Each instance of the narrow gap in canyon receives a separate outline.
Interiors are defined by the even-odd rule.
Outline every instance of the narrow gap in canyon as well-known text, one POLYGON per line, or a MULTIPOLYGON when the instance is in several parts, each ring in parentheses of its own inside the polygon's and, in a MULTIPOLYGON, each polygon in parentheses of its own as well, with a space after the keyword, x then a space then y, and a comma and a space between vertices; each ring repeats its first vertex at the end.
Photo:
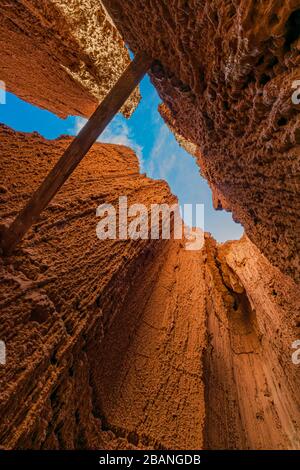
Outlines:
MULTIPOLYGON (((1 308, 0 345, 6 345, 0 361, 0 449, 145 449, 300 449, 299 351, 294 346, 299 338, 300 310, 299 287, 299 144, 299 5, 294 2, 187 2, 99 0, 24 0, 0 6, 1 79, 7 86, 6 104, 0 104, 0 236, 68 147, 77 132, 109 92, 130 62, 128 47, 135 55, 144 50, 154 61, 147 78, 134 91, 110 126, 106 129, 12 253, 0 256, 1 308), (120 233, 120 197, 126 196, 128 207, 142 204, 148 222, 154 204, 205 203, 204 231, 200 248, 189 250, 188 235, 174 240, 174 214, 170 240, 152 236, 148 225, 145 237, 98 237, 102 205, 113 207, 116 222, 112 232, 120 233)), ((159 220, 156 227, 161 236, 163 224, 159 220)))

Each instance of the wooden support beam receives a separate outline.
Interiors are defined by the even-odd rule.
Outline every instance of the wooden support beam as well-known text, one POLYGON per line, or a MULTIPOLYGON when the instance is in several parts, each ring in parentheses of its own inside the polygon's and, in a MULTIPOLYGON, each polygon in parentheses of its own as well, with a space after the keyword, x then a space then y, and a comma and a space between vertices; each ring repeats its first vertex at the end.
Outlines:
POLYGON ((134 59, 129 65, 117 82, 76 137, 74 139, 63 155, 50 172, 26 205, 17 216, 10 226, 2 232, 1 242, 1 247, 4 254, 9 254, 17 245, 29 229, 37 220, 41 212, 49 203, 86 154, 109 123, 117 113, 151 66, 152 59, 143 53, 137 53, 134 59))

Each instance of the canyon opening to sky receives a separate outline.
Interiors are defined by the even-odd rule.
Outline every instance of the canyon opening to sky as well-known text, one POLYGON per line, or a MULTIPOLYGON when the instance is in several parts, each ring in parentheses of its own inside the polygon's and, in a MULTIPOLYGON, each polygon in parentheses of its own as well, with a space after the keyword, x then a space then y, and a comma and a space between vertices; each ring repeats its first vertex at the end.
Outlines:
MULTIPOLYGON (((299 294, 300 198, 300 1, 294 1, 116 0, 11 0, 0 6, 0 214, 1 329, 0 335, 0 451, 29 450, 166 451, 247 450, 300 450, 300 298, 299 294), (99 216, 110 206, 115 216, 112 233, 120 233, 124 196, 131 216, 138 207, 149 221, 152 208, 191 204, 195 210, 182 218, 184 224, 201 229, 201 244, 195 249, 188 248, 190 232, 185 231, 183 237, 162 237, 164 224, 158 217, 151 229, 146 223, 142 236, 99 237, 99 216), (104 103, 120 101, 123 76, 134 81, 138 68, 137 56, 150 62, 143 79, 133 88, 99 138, 92 124, 95 112, 107 122, 110 109, 104 103), (196 220, 195 204, 204 206, 204 213, 196 220), (93 133, 94 144, 85 148, 84 139, 93 133), (73 161, 82 151, 83 156, 77 166, 73 161)), ((171 235, 175 233, 175 221, 171 219, 171 235)))

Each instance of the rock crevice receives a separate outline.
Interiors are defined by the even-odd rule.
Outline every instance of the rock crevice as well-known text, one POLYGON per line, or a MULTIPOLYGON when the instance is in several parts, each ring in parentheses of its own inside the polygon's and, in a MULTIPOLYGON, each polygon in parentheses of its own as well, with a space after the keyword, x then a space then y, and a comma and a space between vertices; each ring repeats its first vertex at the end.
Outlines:
POLYGON ((218 197, 217 207, 232 211, 234 219, 243 225, 248 236, 273 265, 299 282, 299 187, 300 127, 299 100, 293 102, 292 97, 295 92, 295 82, 300 79, 299 30, 300 4, 298 0, 286 2, 243 0, 236 2, 192 0, 185 2, 172 2, 164 0, 140 1, 102 0, 132 51, 144 50, 157 60, 150 75, 164 105, 159 108, 163 118, 196 157, 201 171, 218 197))
MULTIPOLYGON (((41 216, 13 255, 1 258, 1 320, 0 339, 7 344, 7 364, 0 367, 0 445, 5 448, 38 449, 124 449, 275 448, 299 448, 299 375, 291 359, 291 345, 297 336, 300 311, 296 285, 269 262, 247 238, 219 245, 207 234, 201 251, 187 251, 181 240, 98 240, 96 233, 96 208, 101 202, 117 203, 119 194, 127 194, 129 203, 143 203, 150 209, 152 203, 176 203, 166 183, 149 179, 139 173, 138 160, 130 149, 123 146, 96 144, 41 216)), ((1 215, 4 223, 9 222, 69 143, 70 136, 48 142, 37 134, 19 133, 1 125, 1 215)))

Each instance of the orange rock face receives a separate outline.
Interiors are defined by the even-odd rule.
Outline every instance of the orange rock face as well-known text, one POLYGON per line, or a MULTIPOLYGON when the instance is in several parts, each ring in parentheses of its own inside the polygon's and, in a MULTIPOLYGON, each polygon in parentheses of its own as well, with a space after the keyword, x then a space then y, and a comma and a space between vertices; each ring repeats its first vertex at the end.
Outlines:
POLYGON ((206 272, 208 345, 205 366, 205 381, 207 414, 206 429, 206 443, 209 448, 260 449, 291 449, 300 447, 299 434, 300 415, 299 398, 297 391, 299 387, 299 370, 292 360, 292 344, 299 335, 299 321, 300 307, 299 296, 296 285, 276 268, 272 267, 268 261, 245 236, 239 242, 229 242, 218 247, 213 240, 207 240, 207 261, 206 272))
MULTIPOLYGON (((119 195, 127 194, 129 203, 174 203, 175 199, 164 182, 151 180, 139 174, 138 160, 131 150, 122 146, 96 144, 60 191, 13 255, 1 258, 1 326, 0 339, 7 344, 7 364, 0 367, 0 445, 5 448, 62 449, 86 448, 121 449, 165 448, 170 449, 229 448, 299 448, 299 373, 291 358, 291 344, 297 338, 300 314, 296 285, 269 262, 248 239, 218 246, 208 234, 202 251, 185 251, 183 241, 141 240, 98 240, 96 236, 96 207, 102 203, 116 203, 119 195)), ((36 134, 17 133, 2 125, 0 133, 1 217, 5 224, 15 215, 68 144, 69 136, 49 142, 36 134)))
MULTIPOLYGON (((89 117, 118 79, 130 61, 129 54, 120 35, 108 17, 101 3, 97 0, 14 0, 0 3, 0 57, 1 61, 0 80, 5 82, 7 90, 11 91, 22 99, 53 112, 62 117, 70 115, 79 115, 89 117)), ((137 88, 121 110, 126 117, 130 116, 141 98, 137 88)))
POLYGON ((105 426, 118 435, 125 435, 130 442, 139 448, 145 446, 162 449, 200 449, 204 447, 205 407, 203 373, 204 352, 206 344, 206 321, 204 265, 201 251, 186 251, 180 241, 170 241, 162 252, 153 258, 151 262, 134 282, 124 302, 122 310, 113 323, 110 330, 103 340, 100 349, 96 343, 90 351, 92 366, 92 380, 97 406, 104 418, 105 426))
MULTIPOLYGON (((165 242, 158 242, 154 246, 146 240, 139 241, 99 240, 96 236, 96 207, 103 203, 116 203, 119 195, 127 194, 129 204, 136 201, 149 205, 156 202, 176 202, 166 183, 152 180, 140 175, 137 158, 131 150, 122 146, 96 144, 76 170, 27 236, 15 256, 1 259, 1 340, 6 342, 7 364, 0 367, 0 414, 2 419, 0 426, 0 442, 3 447, 46 448, 103 447, 112 434, 101 434, 101 424, 94 409, 90 385, 91 375, 86 345, 93 339, 98 344, 113 318, 118 313, 128 292, 133 274, 138 275, 145 264, 165 242)), ((61 155, 71 139, 68 137, 49 142, 37 135, 17 133, 2 125, 1 130, 1 221, 8 222, 24 204, 38 184, 61 155)))
POLYGON ((295 92, 295 81, 300 79, 299 37, 300 33, 300 1, 276 2, 269 0, 262 2, 243 0, 236 2, 191 0, 174 2, 158 0, 147 2, 136 0, 103 0, 105 5, 133 51, 146 50, 157 61, 152 70, 152 79, 165 105, 162 109, 162 115, 175 132, 198 147, 198 158, 199 166, 211 185, 226 201, 227 208, 233 212, 234 218, 242 223, 248 236, 273 264, 299 282, 299 187, 300 125, 299 104, 292 102, 292 96, 295 92))

